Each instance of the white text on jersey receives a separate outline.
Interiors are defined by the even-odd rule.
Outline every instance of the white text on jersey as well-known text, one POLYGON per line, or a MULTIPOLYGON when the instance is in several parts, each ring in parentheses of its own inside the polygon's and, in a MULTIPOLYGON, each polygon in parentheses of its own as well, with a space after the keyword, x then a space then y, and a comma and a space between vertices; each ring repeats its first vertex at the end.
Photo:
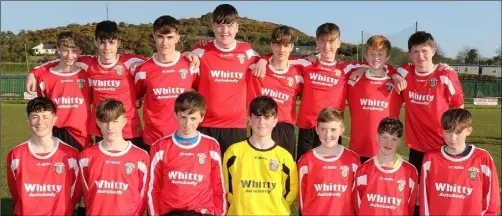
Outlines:
POLYGON ((435 183, 435 187, 438 192, 440 192, 439 196, 443 197, 447 197, 465 199, 467 195, 468 196, 472 194, 473 190, 474 189, 469 187, 453 184, 453 185, 446 183, 435 183))
POLYGON ((395 197, 386 196, 378 194, 373 194, 369 193, 365 195, 369 203, 371 203, 370 206, 378 208, 386 208, 394 210, 401 204, 402 200, 402 199, 395 197))
POLYGON ((156 94, 158 100, 159 99, 168 99, 172 98, 174 99, 178 97, 178 95, 182 94, 185 90, 184 88, 176 87, 171 87, 167 88, 154 88, 152 89, 155 96, 156 94))
POLYGON ((29 196, 32 197, 55 197, 57 193, 59 193, 62 189, 62 185, 48 184, 35 184, 25 183, 24 186, 26 191, 29 192, 29 196))
POLYGON ((388 108, 388 104, 390 104, 386 101, 373 99, 361 98, 360 101, 360 103, 363 108, 363 110, 368 110, 383 111, 388 108))
POLYGON ((277 102, 282 104, 288 100, 290 96, 287 94, 283 93, 279 91, 274 90, 267 88, 262 88, 261 90, 261 94, 269 96, 275 99, 276 101, 277 102))
POLYGON ((339 80, 332 77, 326 76, 320 74, 314 73, 312 73, 308 75, 313 84, 319 85, 332 87, 332 86, 337 84, 339 81, 339 80))
POLYGON ((425 94, 421 94, 413 92, 410 91, 408 95, 412 103, 418 104, 427 105, 434 100, 434 96, 432 95, 425 94))
POLYGON ((215 70, 211 70, 211 76, 216 79, 214 80, 217 82, 232 82, 237 83, 238 81, 243 79, 244 72, 235 72, 225 71, 215 70))
POLYGON ((204 175, 200 174, 186 172, 174 171, 169 171, 168 174, 169 179, 171 179, 173 184, 184 184, 196 186, 199 183, 203 181, 204 175))
POLYGON ((317 193, 317 196, 332 196, 339 197, 346 191, 347 187, 347 185, 340 184, 336 184, 328 183, 329 184, 324 183, 322 184, 314 184, 315 189, 317 193))
POLYGON ((116 194, 121 195, 124 190, 125 192, 128 188, 128 184, 126 183, 115 181, 100 180, 96 180, 95 183, 97 187, 98 188, 97 193, 112 194, 116 194))

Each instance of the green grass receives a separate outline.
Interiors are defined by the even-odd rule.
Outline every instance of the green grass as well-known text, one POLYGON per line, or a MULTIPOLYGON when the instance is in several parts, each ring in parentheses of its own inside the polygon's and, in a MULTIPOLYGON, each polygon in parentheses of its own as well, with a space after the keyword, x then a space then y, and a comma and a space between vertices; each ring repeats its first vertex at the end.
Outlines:
MULTIPOLYGON (((1 209, 1 215, 13 215, 13 205, 6 181, 6 155, 11 148, 26 140, 32 135, 26 123, 25 104, 13 104, 1 103, 1 146, 1 162, 2 166, 1 177, 1 194, 2 198, 1 209)), ((502 144, 501 131, 501 109, 472 109, 469 107, 473 115, 473 134, 467 138, 467 142, 487 150, 492 156, 496 164, 499 181, 501 183, 501 148, 502 144)), ((350 131, 350 117, 348 108, 345 115, 346 127, 345 136, 349 137, 350 131)), ((403 144, 398 150, 400 154, 406 158, 408 157, 408 149, 403 144)), ((298 214, 296 201, 292 208, 294 216, 298 214)), ((344 145, 348 144, 348 139, 344 137, 342 141, 344 145)), ((404 108, 401 114, 401 120, 404 120, 404 108)))

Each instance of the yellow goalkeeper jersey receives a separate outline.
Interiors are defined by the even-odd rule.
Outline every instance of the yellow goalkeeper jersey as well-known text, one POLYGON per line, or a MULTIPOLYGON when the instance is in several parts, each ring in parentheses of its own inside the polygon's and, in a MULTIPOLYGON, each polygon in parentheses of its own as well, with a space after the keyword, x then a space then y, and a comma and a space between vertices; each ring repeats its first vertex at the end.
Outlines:
POLYGON ((297 195, 298 185, 296 164, 291 154, 286 150, 277 144, 269 149, 257 149, 249 143, 249 139, 230 146, 225 153, 222 165, 229 206, 228 215, 291 215, 290 207, 294 201, 297 195))

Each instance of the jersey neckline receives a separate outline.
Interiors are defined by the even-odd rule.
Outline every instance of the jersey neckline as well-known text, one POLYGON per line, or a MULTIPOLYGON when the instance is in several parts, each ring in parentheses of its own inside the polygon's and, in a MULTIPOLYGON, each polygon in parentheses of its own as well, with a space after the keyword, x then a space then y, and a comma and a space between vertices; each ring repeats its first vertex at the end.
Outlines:
POLYGON ((384 173, 393 173, 397 171, 401 167, 403 162, 403 158, 398 154, 396 154, 396 157, 399 161, 399 163, 395 168, 391 169, 385 169, 382 167, 381 166, 376 156, 373 157, 373 160, 376 168, 379 170, 384 173))
POLYGON ((155 53, 152 55, 152 59, 155 64, 162 67, 170 67, 176 64, 179 60, 181 55, 180 52, 176 51, 176 55, 177 54, 174 60, 168 63, 163 63, 156 60, 155 56, 157 56, 157 53, 155 53))
POLYGON ((346 148, 340 145, 336 145, 341 147, 341 149, 338 155, 334 155, 336 156, 332 158, 326 158, 317 153, 316 150, 317 148, 312 149, 312 152, 315 157, 316 158, 322 161, 327 162, 333 162, 339 159, 342 155, 346 148))
POLYGON ((471 151, 465 156, 457 158, 452 157, 446 153, 445 149, 446 145, 443 145, 440 149, 441 154, 448 160, 454 162, 461 162, 466 160, 470 158, 470 157, 473 153, 475 149, 475 147, 474 145, 470 145, 473 147, 469 150, 471 151))
POLYGON ((234 39, 232 46, 229 48, 223 48, 217 45, 216 40, 213 40, 213 45, 214 43, 215 48, 222 52, 230 52, 234 50, 237 46, 237 41, 234 39))
POLYGON ((102 143, 104 141, 100 141, 98 144, 99 150, 106 155, 110 156, 115 157, 121 156, 125 154, 131 149, 132 143, 129 141, 127 141, 128 145, 127 146, 124 150, 115 152, 111 152, 103 148, 102 143))
POLYGON ((257 151, 264 152, 270 151, 277 147, 278 146, 277 143, 274 142, 274 145, 271 147, 267 149, 259 149, 257 148, 253 145, 251 143, 249 138, 247 138, 246 141, 249 146, 253 149, 257 151))
POLYGON ((59 144, 61 141, 59 138, 55 137, 53 137, 54 146, 52 151, 48 154, 43 156, 41 156, 34 152, 33 148, 32 147, 32 139, 29 139, 27 143, 29 152, 30 152, 32 156, 38 159, 47 159, 53 156, 56 152, 58 150, 59 144))

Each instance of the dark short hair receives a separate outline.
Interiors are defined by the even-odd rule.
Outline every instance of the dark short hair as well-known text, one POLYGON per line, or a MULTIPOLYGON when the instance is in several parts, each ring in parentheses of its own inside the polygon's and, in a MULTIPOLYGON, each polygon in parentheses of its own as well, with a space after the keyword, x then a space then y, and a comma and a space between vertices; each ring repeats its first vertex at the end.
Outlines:
POLYGON ((204 116, 206 111, 206 105, 204 97, 199 93, 194 91, 189 91, 181 94, 176 98, 174 108, 175 113, 184 112, 188 111, 189 109, 189 114, 192 114, 196 112, 200 112, 201 116, 204 116))
POLYGON ((153 26, 154 32, 157 32, 161 34, 168 34, 172 32, 179 34, 180 30, 180 22, 176 19, 174 17, 167 15, 165 15, 158 18, 154 21, 153 26))
POLYGON ((278 113, 277 103, 276 103, 274 99, 268 96, 258 96, 252 100, 249 106, 249 115, 272 117, 277 117, 278 113))
POLYGON ((319 112, 317 119, 317 124, 322 123, 327 123, 335 121, 340 123, 343 128, 344 126, 344 122, 343 117, 344 119, 343 113, 338 110, 337 110, 332 107, 326 107, 319 112))
POLYGON ((381 120, 378 126, 377 133, 381 135, 385 133, 387 133, 390 135, 396 136, 399 138, 401 138, 403 134, 403 126, 402 122, 398 119, 389 116, 381 120))
POLYGON ((232 24, 236 22, 237 22, 238 17, 238 13, 235 7, 229 4, 219 4, 214 10, 212 14, 212 20, 214 24, 232 24))
POLYGON ((293 43, 294 41, 293 29, 291 27, 283 25, 279 26, 272 31, 271 38, 271 43, 276 44, 288 45, 293 43))
POLYGON ((436 47, 434 39, 432 35, 431 34, 424 31, 418 31, 413 34, 410 37, 408 41, 408 49, 410 52, 413 46, 422 45, 422 44, 432 47, 430 48, 434 48, 436 47))
POLYGON ((120 116, 125 114, 126 110, 124 105, 122 102, 112 98, 107 98, 103 100, 97 105, 96 112, 96 117, 98 121, 103 122, 110 122, 115 120, 119 118, 120 116))
POLYGON ((119 35, 120 33, 118 27, 116 23, 112 21, 107 20, 101 22, 96 25, 95 34, 95 40, 104 41, 110 40, 119 39, 119 35))
POLYGON ((443 130, 449 132, 460 132, 466 128, 471 127, 472 127, 472 117, 471 113, 467 110, 462 108, 453 108, 446 111, 442 114, 441 121, 441 125, 443 130))
POLYGON ((82 37, 74 32, 70 31, 66 31, 59 33, 56 40, 56 44, 59 49, 61 46, 65 46, 71 48, 77 48, 82 49, 84 45, 84 43, 82 37))
POLYGON ((57 109, 56 106, 52 100, 47 97, 41 96, 35 98, 30 100, 27 105, 26 110, 27 116, 28 116, 32 113, 37 113, 41 112, 48 111, 54 114, 56 114, 57 109))

